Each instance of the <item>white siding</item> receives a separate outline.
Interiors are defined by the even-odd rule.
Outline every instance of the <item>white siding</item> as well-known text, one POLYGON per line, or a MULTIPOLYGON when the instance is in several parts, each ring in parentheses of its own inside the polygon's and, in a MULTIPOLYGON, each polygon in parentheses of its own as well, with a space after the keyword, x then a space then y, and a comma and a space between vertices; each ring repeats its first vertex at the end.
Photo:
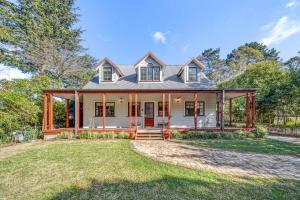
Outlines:
POLYGON ((103 74, 102 71, 103 67, 110 66, 108 67, 112 67, 112 82, 116 82, 119 78, 119 76, 115 69, 110 64, 106 63, 100 67, 99 68, 99 84, 105 83, 104 84, 106 83, 102 82, 102 78, 103 74))
MULTIPOLYGON (((186 117, 184 111, 185 101, 193 101, 193 94, 171 94, 171 128, 180 127, 194 127, 194 116, 186 117), (175 99, 179 97, 181 101, 176 103, 175 99)), ((106 117, 106 128, 113 127, 111 128, 120 127, 129 127, 128 106, 128 94, 106 94, 106 102, 115 102, 115 117, 106 117), (124 102, 120 102, 120 98, 122 98, 124 102)), ((84 128, 89 128, 102 127, 102 117, 95 117, 95 102, 101 102, 103 96, 95 94, 84 94, 83 99, 83 124, 84 128)), ((205 116, 198 116, 198 127, 216 127, 216 114, 215 110, 216 100, 216 94, 198 94, 198 101, 205 101, 205 116)), ((158 116, 158 102, 162 100, 162 94, 139 94, 138 97, 138 102, 141 102, 141 117, 138 117, 139 124, 143 126, 144 120, 143 116, 144 108, 144 102, 150 101, 148 102, 154 101, 154 122, 156 127, 162 120, 162 116, 158 116)), ((166 94, 165 98, 168 102, 168 95, 166 94)), ((166 123, 168 119, 166 115, 165 119, 166 123)), ((136 117, 133 117, 133 124, 136 117)), ((133 102, 134 100, 134 94, 133 96, 133 102)))

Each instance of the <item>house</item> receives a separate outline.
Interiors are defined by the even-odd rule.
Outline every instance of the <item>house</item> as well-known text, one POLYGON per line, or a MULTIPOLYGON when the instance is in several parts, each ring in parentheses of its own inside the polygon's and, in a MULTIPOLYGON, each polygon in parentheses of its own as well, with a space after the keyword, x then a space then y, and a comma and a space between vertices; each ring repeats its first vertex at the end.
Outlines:
POLYGON ((229 131, 238 129, 232 126, 232 120, 231 111, 232 99, 242 96, 246 96, 246 129, 255 128, 255 89, 221 89, 217 88, 215 83, 207 78, 203 72, 204 66, 199 60, 193 58, 181 65, 170 65, 166 64, 156 57, 153 53, 149 52, 134 64, 128 65, 119 65, 107 58, 104 59, 96 66, 97 74, 81 89, 44 90, 44 108, 43 131, 45 135, 51 135, 59 133, 63 131, 74 131, 76 134, 88 130, 95 132, 105 132, 109 131, 118 132, 129 132, 134 139, 140 131, 148 132, 158 130, 163 133, 166 138, 170 137, 170 132, 175 129, 182 130, 202 130, 215 131, 224 130, 229 131), (66 128, 56 128, 53 123, 53 96, 66 99, 66 128), (224 118, 224 103, 229 102, 229 122, 227 127, 225 127, 224 118), (70 128, 70 100, 75 105, 74 126, 70 128))

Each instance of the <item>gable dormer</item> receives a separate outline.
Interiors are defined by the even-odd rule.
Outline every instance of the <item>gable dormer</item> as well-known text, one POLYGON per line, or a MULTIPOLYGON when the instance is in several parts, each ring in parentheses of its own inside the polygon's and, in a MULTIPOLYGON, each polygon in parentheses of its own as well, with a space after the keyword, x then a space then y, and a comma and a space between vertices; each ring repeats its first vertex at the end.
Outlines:
POLYGON ((195 58, 191 58, 187 63, 183 65, 177 75, 185 82, 187 83, 192 82, 200 82, 201 78, 201 75, 204 68, 204 66, 200 61, 195 58))
POLYGON ((149 52, 144 56, 134 65, 137 76, 137 81, 140 82, 163 82, 163 72, 165 68, 165 64, 150 52, 149 52))
POLYGON ((121 77, 125 75, 121 72, 121 71, 118 66, 113 63, 112 61, 107 58, 105 58, 97 65, 96 70, 98 70, 99 76, 99 83, 104 82, 115 82, 121 77))

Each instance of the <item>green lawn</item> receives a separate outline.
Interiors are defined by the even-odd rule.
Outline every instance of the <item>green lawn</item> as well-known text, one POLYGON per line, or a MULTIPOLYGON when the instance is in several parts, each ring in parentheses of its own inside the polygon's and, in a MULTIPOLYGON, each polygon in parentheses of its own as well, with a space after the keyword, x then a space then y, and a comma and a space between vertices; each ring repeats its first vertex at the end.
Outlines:
POLYGON ((271 178, 244 178, 219 174, 202 170, 193 170, 154 161, 143 157, 137 154, 130 149, 129 141, 123 140, 107 141, 85 140, 78 140, 73 142, 54 142, 42 143, 39 148, 35 147, 19 153, 6 159, 0 160, 0 199, 289 199, 300 199, 300 181, 271 178))
POLYGON ((181 140, 191 145, 200 147, 221 148, 219 149, 233 150, 243 152, 267 153, 273 154, 290 155, 300 155, 300 145, 293 144, 269 139, 245 139, 241 140, 235 139, 231 140, 217 139, 208 139, 204 140, 181 140))

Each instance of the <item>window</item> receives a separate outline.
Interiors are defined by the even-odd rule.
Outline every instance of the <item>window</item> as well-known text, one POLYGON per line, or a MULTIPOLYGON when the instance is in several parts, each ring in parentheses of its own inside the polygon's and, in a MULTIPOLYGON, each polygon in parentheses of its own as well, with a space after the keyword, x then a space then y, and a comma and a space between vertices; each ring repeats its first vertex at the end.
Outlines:
POLYGON ((103 81, 112 81, 112 67, 108 66, 104 67, 103 68, 103 81))
MULTIPOLYGON (((194 101, 186 101, 185 104, 185 116, 194 116, 194 101)), ((198 116, 204 116, 205 114, 205 102, 203 101, 198 101, 197 106, 197 112, 198 116)))
POLYGON ((160 67, 156 67, 150 66, 152 67, 141 67, 141 73, 140 71, 141 75, 141 81, 160 81, 160 67))
MULTIPOLYGON (((135 102, 132 102, 132 116, 135 116, 135 102)), ((140 102, 138 102, 137 107, 138 112, 138 116, 140 116, 140 102)), ((129 111, 130 111, 129 107, 130 109, 130 104, 128 101, 128 117, 130 115, 129 111)))
POLYGON ((189 67, 188 74, 189 77, 188 78, 189 81, 197 81, 198 77, 197 79, 197 73, 198 75, 197 70, 198 72, 197 67, 189 67))
MULTIPOLYGON (((113 102, 106 102, 106 116, 109 117, 114 117, 115 115, 115 103, 113 102)), ((102 117, 103 115, 103 106, 102 102, 96 102, 95 105, 95 116, 98 117, 102 117)))
MULTIPOLYGON (((163 102, 158 102, 158 116, 163 116, 163 102)), ((168 102, 165 102, 165 116, 168 116, 168 102)))

